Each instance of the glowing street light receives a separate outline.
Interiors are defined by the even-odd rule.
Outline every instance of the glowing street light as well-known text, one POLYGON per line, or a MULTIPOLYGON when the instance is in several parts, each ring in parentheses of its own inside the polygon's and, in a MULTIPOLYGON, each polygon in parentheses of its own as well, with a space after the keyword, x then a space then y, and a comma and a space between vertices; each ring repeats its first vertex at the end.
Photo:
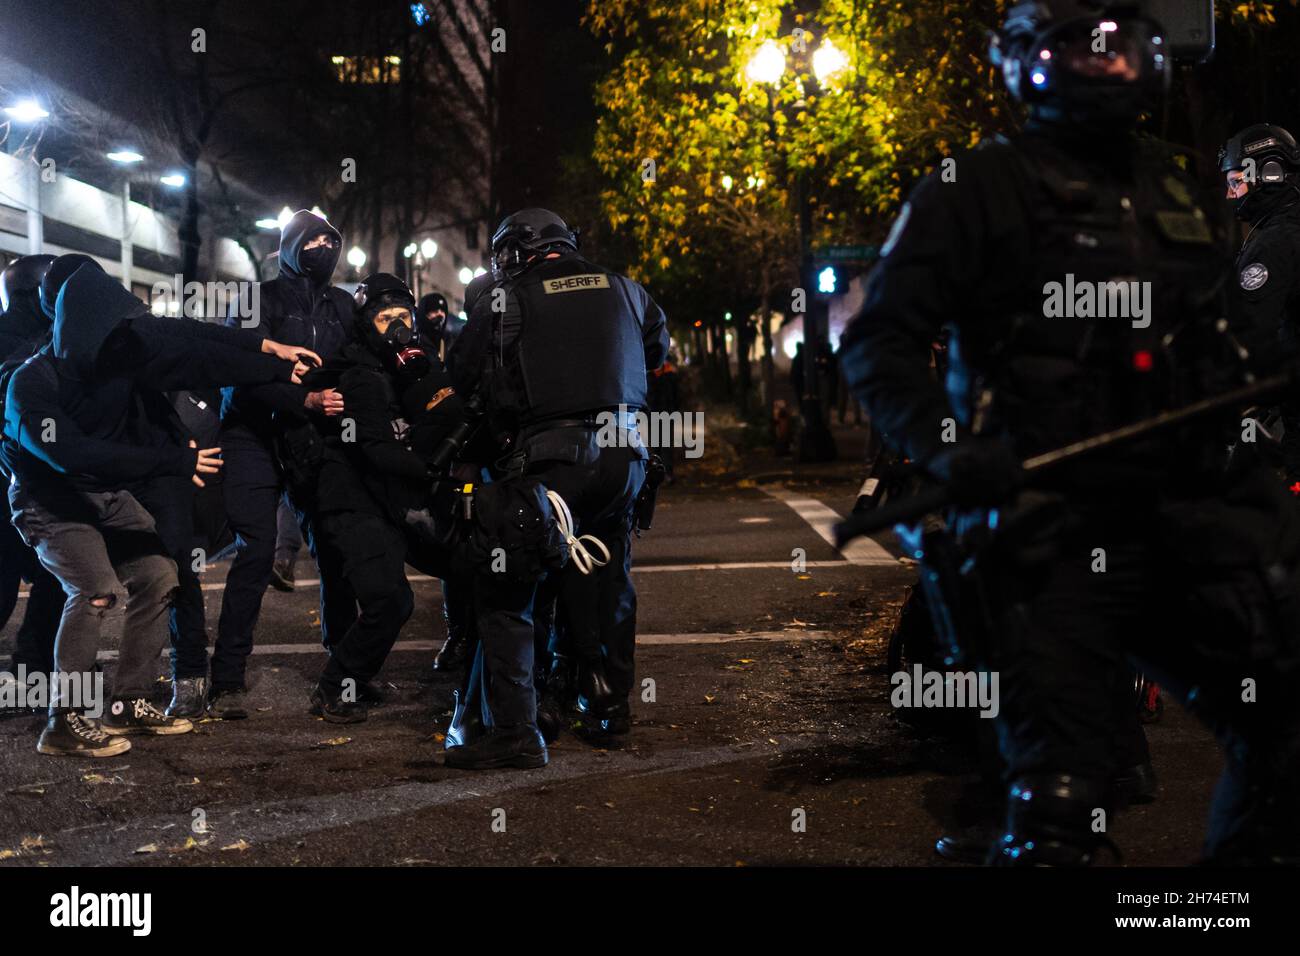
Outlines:
POLYGON ((763 43, 746 64, 745 73, 751 82, 776 85, 785 71, 786 63, 785 54, 776 42, 769 39, 763 43))
POLYGON ((436 256, 438 249, 438 244, 432 238, 426 238, 420 245, 420 250, 423 256, 427 260, 431 260, 436 256))
POLYGON ((293 216, 293 212, 286 204, 277 216, 277 226, 282 230, 289 222, 293 216))
POLYGON ((360 247, 354 246, 347 253, 346 260, 350 266, 359 270, 364 266, 367 260, 366 254, 360 247))
POLYGON ((474 272, 468 267, 462 267, 458 273, 458 277, 462 284, 467 285, 474 279, 474 272))
POLYGON ((416 254, 418 247, 416 243, 412 242, 405 246, 403 250, 403 256, 408 259, 412 258, 416 254))
POLYGON ((255 224, 259 229, 268 230, 276 230, 280 229, 280 224, 278 219, 274 218, 264 218, 256 220, 255 224))
POLYGON ((846 55, 827 38, 812 55, 812 66, 814 74, 818 82, 824 85, 829 80, 847 68, 849 64, 846 55))
POLYGON ((3 110, 9 117, 17 122, 26 124, 36 122, 49 116, 49 112, 45 110, 34 100, 28 99, 17 102, 12 106, 7 107, 3 110))
POLYGON ((162 184, 172 188, 180 188, 186 185, 187 179, 185 175, 178 173, 172 173, 159 178, 162 184))
POLYGON ((133 150, 125 149, 112 152, 106 153, 106 158, 117 163, 127 165, 142 162, 144 159, 143 155, 133 150))

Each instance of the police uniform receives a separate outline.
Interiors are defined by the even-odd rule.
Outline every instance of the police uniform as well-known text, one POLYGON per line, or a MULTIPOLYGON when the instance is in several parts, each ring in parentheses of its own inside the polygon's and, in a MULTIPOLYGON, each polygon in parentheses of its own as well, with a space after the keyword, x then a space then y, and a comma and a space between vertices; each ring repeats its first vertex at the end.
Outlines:
MULTIPOLYGON (((471 394, 482 379, 488 407, 488 427, 505 451, 495 462, 498 475, 527 476, 559 494, 571 509, 577 534, 595 536, 609 548, 609 561, 585 576, 572 563, 547 583, 540 603, 557 590, 567 625, 569 649, 589 674, 602 672, 609 685, 593 703, 594 716, 625 718, 634 676, 636 594, 630 578, 633 503, 643 481, 648 456, 632 415, 646 405, 647 370, 660 366, 669 346, 664 315, 642 286, 569 251, 557 256, 535 259, 527 268, 484 291, 475 301, 470 319, 453 353, 452 368, 460 391, 471 394)), ((532 607, 508 621, 478 621, 485 638, 490 627, 514 627, 519 654, 532 639, 532 607)), ((481 586, 492 588, 491 575, 481 586)))
MULTIPOLYGON (((1253 226, 1237 257, 1233 283, 1237 304, 1243 315, 1243 321, 1264 332, 1276 330, 1278 343, 1286 355, 1295 356, 1300 350, 1300 195, 1290 192, 1279 207, 1266 215, 1253 226)), ((1284 431, 1282 445, 1288 485, 1293 486, 1300 482, 1300 402, 1293 399, 1282 404, 1284 431)))
MULTIPOLYGON (((1285 806, 1297 797, 1299 715, 1286 686, 1300 661, 1297 595, 1300 523, 1265 469, 1247 463, 1226 475, 1221 458, 1227 430, 1204 424, 1168 439, 1150 440, 1069 465, 998 512, 964 512, 957 523, 997 534, 979 553, 987 640, 978 658, 1001 678, 999 729, 1010 782, 1008 825, 997 855, 1004 862, 1084 862, 1100 838, 1091 828, 1095 808, 1111 806, 1109 785, 1127 737, 1118 687, 1135 662, 1164 680, 1230 736, 1229 763, 1206 850, 1219 859, 1252 859, 1295 850, 1296 826, 1285 806), (1242 681, 1274 687, 1272 702, 1242 704, 1242 681)), ((1207 221, 1178 167, 1127 138, 1100 138, 1034 123, 1016 140, 996 140, 957 159, 958 181, 923 180, 896 222, 861 309, 845 332, 845 370, 876 424, 930 471, 953 449, 943 441, 945 419, 955 417, 961 443, 1001 438, 1020 459, 1120 426, 1240 383, 1229 337, 1216 330, 1216 291, 1223 273, 1207 221), (927 349, 945 322, 953 328, 947 395, 930 383, 927 349), (1100 316, 1098 307, 1113 282, 1126 283, 1131 306, 1120 315, 1100 316)))

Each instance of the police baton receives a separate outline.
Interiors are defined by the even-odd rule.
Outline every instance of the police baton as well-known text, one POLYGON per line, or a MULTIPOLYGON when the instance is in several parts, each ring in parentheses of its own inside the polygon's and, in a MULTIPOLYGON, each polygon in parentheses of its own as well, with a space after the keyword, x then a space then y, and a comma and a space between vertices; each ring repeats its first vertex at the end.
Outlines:
MULTIPOLYGON (((1292 370, 1191 404, 1028 458, 1022 464, 1027 483, 1045 472, 1099 451, 1131 442, 1233 407, 1245 407, 1294 388, 1300 380, 1300 370, 1292 370)), ((899 524, 912 523, 953 503, 950 486, 932 485, 907 498, 887 504, 877 510, 853 515, 833 527, 836 547, 841 548, 856 538, 899 524)))

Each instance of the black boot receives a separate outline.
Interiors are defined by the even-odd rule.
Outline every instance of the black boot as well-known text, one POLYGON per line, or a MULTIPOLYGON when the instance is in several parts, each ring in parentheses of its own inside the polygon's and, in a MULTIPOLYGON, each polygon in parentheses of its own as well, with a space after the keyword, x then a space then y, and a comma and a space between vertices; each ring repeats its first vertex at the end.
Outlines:
POLYGON ((578 685, 578 711, 600 719, 618 700, 618 696, 610 684, 604 670, 603 660, 582 661, 579 666, 578 685))
POLYGON ((1121 806, 1147 804, 1154 802, 1158 789, 1155 771, 1151 762, 1149 760, 1117 772, 1111 781, 1114 804, 1121 806))
POLYGON ((1097 809, 1104 810, 1109 818, 1112 809, 1109 801, 1110 781, 1078 777, 1069 774, 1044 772, 1023 775, 1011 785, 1008 796, 1006 827, 993 847, 989 862, 993 865, 1012 866, 1086 866, 1091 864, 1098 849, 1104 846, 1114 847, 1103 833, 1094 830, 1097 809))
POLYGON ((545 743, 536 725, 525 724, 512 726, 495 726, 473 743, 449 748, 446 752, 446 765, 458 769, 490 769, 511 768, 532 769, 544 767, 549 760, 545 743))
POLYGON ((460 667, 465 663, 468 642, 465 636, 464 629, 459 627, 449 628, 448 636, 435 657, 433 664, 433 669, 438 672, 448 672, 460 667))
POLYGON ((166 711, 167 716, 200 719, 207 716, 210 690, 207 676, 196 678, 178 678, 173 681, 173 697, 166 711))
POLYGON ((341 691, 328 687, 322 683, 318 683, 311 694, 311 706, 310 711, 313 715, 322 717, 326 722, 344 724, 348 724, 364 722, 368 717, 368 707, 362 702, 345 700, 341 691))

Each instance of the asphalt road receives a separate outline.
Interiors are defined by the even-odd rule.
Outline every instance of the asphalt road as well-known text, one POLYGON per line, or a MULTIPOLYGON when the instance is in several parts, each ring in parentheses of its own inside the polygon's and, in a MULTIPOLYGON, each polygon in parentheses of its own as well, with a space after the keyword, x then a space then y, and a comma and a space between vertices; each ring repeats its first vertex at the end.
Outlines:
MULTIPOLYGON (((429 680, 432 649, 442 637, 437 582, 416 580, 417 611, 381 676, 393 700, 362 725, 337 727, 307 714, 307 694, 322 663, 314 588, 305 580, 294 594, 267 593, 253 666, 254 716, 245 722, 205 721, 189 736, 141 740, 123 757, 102 761, 44 757, 35 752, 38 718, 0 720, 0 865, 476 864, 793 864, 944 865, 929 850, 974 774, 964 747, 917 731, 899 720, 889 705, 884 640, 914 570, 897 560, 886 537, 841 556, 818 531, 853 501, 852 469, 832 469, 820 478, 688 478, 663 493, 655 527, 635 548, 640 614, 639 679, 653 681, 653 699, 634 699, 634 731, 618 749, 593 746, 571 732, 563 735, 544 770, 471 773, 444 768, 441 757, 453 679, 429 680)), ((1219 760, 1212 738, 1173 705, 1149 732, 1162 787, 1157 803, 1123 814, 1111 828, 1128 864, 1179 865, 1194 862, 1219 760)), ((204 576, 210 621, 215 623, 225 568, 218 564, 204 576)), ((115 648, 121 613, 111 620, 106 650, 115 648)), ((16 619, 0 639, 0 655, 7 658, 16 619)))

